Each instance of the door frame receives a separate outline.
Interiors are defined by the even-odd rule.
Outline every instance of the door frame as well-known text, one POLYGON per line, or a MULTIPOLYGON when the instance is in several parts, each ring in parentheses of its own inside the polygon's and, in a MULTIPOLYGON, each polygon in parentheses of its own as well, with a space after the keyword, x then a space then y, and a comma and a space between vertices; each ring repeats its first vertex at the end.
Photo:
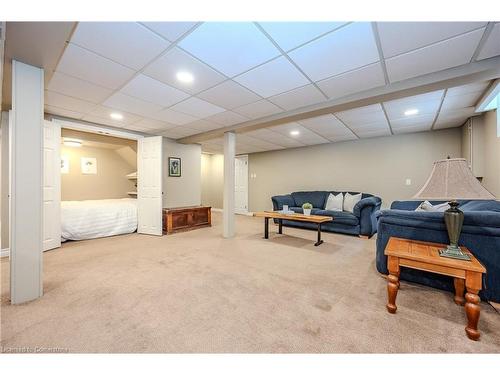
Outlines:
MULTIPOLYGON (((244 159, 246 162, 247 181, 246 186, 246 204, 247 208, 245 209, 237 209, 235 204, 235 213, 237 214, 248 215, 250 214, 248 210, 249 196, 249 181, 248 177, 249 167, 249 161, 248 154, 244 154, 246 155, 239 155, 235 156, 235 160, 238 159, 244 159)), ((237 174, 235 169, 235 171, 235 178, 237 174)), ((236 183, 235 186, 236 188, 236 183)), ((236 193, 235 196, 236 198, 236 193)))

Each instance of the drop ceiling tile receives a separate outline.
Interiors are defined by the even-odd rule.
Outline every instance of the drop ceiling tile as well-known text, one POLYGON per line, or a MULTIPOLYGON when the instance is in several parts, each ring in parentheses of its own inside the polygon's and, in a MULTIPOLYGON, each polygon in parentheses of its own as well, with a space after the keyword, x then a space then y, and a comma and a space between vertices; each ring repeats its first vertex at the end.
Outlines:
POLYGON ((121 86, 134 75, 134 71, 130 69, 75 45, 70 43, 65 50, 57 67, 56 71, 58 71, 89 82, 112 89, 116 89, 121 86))
POLYGON ((480 60, 500 55, 500 23, 496 23, 493 28, 488 38, 484 44, 476 60, 480 60))
POLYGON ((313 81, 318 81, 336 75, 377 62, 379 59, 378 51, 373 34, 371 23, 353 23, 331 33, 301 47, 289 53, 289 55, 294 61, 313 81))
POLYGON ((477 103, 482 94, 480 91, 475 93, 471 93, 460 95, 454 95, 450 96, 446 95, 442 105, 442 110, 448 110, 473 106, 477 103))
POLYGON ((85 115, 82 113, 73 111, 48 105, 46 104, 44 109, 46 113, 52 114, 75 119, 80 119, 85 115))
POLYGON ((71 39, 71 42, 94 52, 98 54, 135 70, 139 70, 168 47, 171 44, 165 40, 138 23, 132 22, 79 22, 77 27, 71 39))
POLYGON ((268 99, 273 103, 277 105, 286 110, 290 110, 314 104, 322 102, 326 100, 322 93, 311 84, 304 86, 285 93, 274 96, 268 99))
POLYGON ((430 131, 430 127, 426 125, 415 125, 413 126, 408 126, 393 128, 394 135, 395 134, 402 134, 419 132, 426 131, 430 131))
POLYGON ((237 113, 230 111, 225 111, 209 117, 205 120, 208 120, 216 123, 221 125, 228 126, 247 121, 249 119, 237 113))
POLYGON ((327 136, 338 135, 353 135, 353 133, 337 118, 333 114, 328 114, 299 121, 301 125, 321 135, 327 136))
POLYGON ((386 59, 400 54, 436 43, 450 38, 485 26, 486 22, 378 22, 377 25, 384 56, 386 59))
POLYGON ((75 112, 86 113, 94 108, 95 104, 90 102, 68 96, 54 92, 45 90, 45 104, 51 106, 75 112))
POLYGON ((93 123, 98 124, 111 126, 119 128, 123 128, 127 126, 125 123, 111 119, 112 118, 105 118, 97 116, 91 114, 87 114, 83 116, 82 120, 93 123))
POLYGON ((321 90, 331 99, 342 97, 377 87, 385 85, 385 80, 381 65, 380 63, 376 63, 364 67, 329 78, 322 80, 317 83, 321 90))
POLYGON ((207 22, 200 26, 180 42, 179 46, 201 60, 229 77, 232 77, 254 67, 279 55, 279 51, 259 29, 253 23, 247 22, 207 22))
POLYGON ((104 106, 98 105, 91 110, 87 115, 92 116, 99 117, 104 119, 109 120, 113 123, 118 124, 122 124, 119 126, 131 124, 139 121, 142 117, 120 110, 118 110, 104 106), (113 113, 119 113, 123 116, 123 120, 114 120, 109 116, 113 113))
POLYGON ((475 114, 474 107, 468 107, 466 108, 456 109, 450 110, 446 110, 440 111, 439 115, 434 126, 434 129, 438 129, 452 127, 457 127, 462 125, 467 119, 475 114))
POLYGON ((444 90, 439 90, 428 93, 409 97, 407 97, 383 103, 388 116, 391 121, 402 118, 409 118, 415 116, 407 116, 403 113, 410 109, 418 109, 418 115, 432 114, 433 116, 439 108, 444 90))
POLYGON ((283 50, 288 51, 307 42, 346 24, 345 22, 262 22, 259 23, 272 38, 283 50))
POLYGON ((264 128, 260 129, 246 133, 249 136, 262 140, 267 141, 276 145, 288 148, 297 147, 301 147, 305 145, 305 144, 296 139, 294 139, 269 129, 264 128))
POLYGON ((158 112, 162 108, 160 105, 144 101, 124 94, 120 92, 117 92, 114 94, 103 103, 106 106, 135 114, 146 117, 151 117, 152 114, 158 112))
POLYGON ((473 93, 478 93, 478 92, 482 94, 488 87, 490 83, 490 81, 484 81, 482 82, 478 82, 470 84, 454 87, 448 89, 446 95, 448 97, 452 96, 468 94, 473 93))
POLYGON ((168 40, 172 42, 176 41, 179 38, 196 25, 196 22, 143 22, 142 24, 160 35, 168 40))
POLYGON ((436 114, 427 114, 423 115, 410 116, 401 118, 394 119, 390 119, 392 129, 411 127, 419 126, 425 128, 430 129, 433 123, 436 114))
POLYGON ((340 112, 335 114, 340 120, 350 127, 353 126, 358 126, 366 124, 378 123, 382 123, 386 122, 386 118, 382 108, 379 104, 371 105, 350 110, 340 112))
POLYGON ((234 81, 228 80, 218 85, 199 94, 198 97, 219 106, 227 109, 231 109, 251 103, 255 102, 261 99, 258 95, 252 92, 234 81))
POLYGON ((385 136, 390 136, 391 134, 389 129, 382 129, 380 130, 374 130, 360 131, 356 131, 356 134, 361 138, 369 138, 385 136))
POLYGON ((176 139, 177 139, 189 136, 195 134, 199 133, 199 131, 194 129, 192 129, 182 126, 177 126, 179 127, 172 128, 160 133, 160 134, 169 138, 176 139))
POLYGON ((174 48, 153 62, 144 69, 143 73, 149 76, 188 93, 195 94, 201 91, 212 87, 225 80, 226 78, 208 66, 178 48, 174 48), (176 74, 183 71, 191 73, 195 79, 190 83, 185 83, 181 82, 176 78, 176 74))
POLYGON ((133 97, 165 107, 168 107, 189 97, 190 95, 166 84, 142 74, 136 76, 121 89, 120 92, 133 97))
POLYGON ((282 112, 284 111, 282 109, 266 100, 262 100, 260 101, 236 108, 233 111, 246 117, 250 119, 255 119, 266 116, 282 112))
POLYGON ((302 126, 299 123, 294 122, 272 127, 271 130, 279 133, 285 136, 288 136, 298 141, 307 145, 312 145, 317 144, 328 143, 329 141, 310 130, 302 126), (300 133, 296 136, 292 136, 290 133, 293 131, 297 131, 300 133))
POLYGON ((480 29, 438 43, 391 58, 386 59, 386 66, 390 82, 395 82, 438 71, 469 63, 472 56, 482 36, 484 29, 480 29))
POLYGON ((308 84, 309 80, 284 57, 280 57, 251 70, 235 78, 234 80, 265 98, 308 84))
POLYGON ((183 125, 197 120, 197 118, 193 116, 179 112, 169 109, 164 109, 149 116, 149 118, 155 119, 166 122, 178 125, 183 125))
POLYGON ((155 129, 155 130, 159 129, 166 130, 174 128, 178 126, 178 125, 173 124, 162 121, 154 120, 145 118, 133 124, 136 126, 141 127, 147 129, 155 129))
POLYGON ((180 112, 199 118, 205 118, 221 112, 225 112, 225 109, 212 104, 203 100, 199 99, 195 97, 192 97, 175 105, 171 107, 171 109, 180 112))
POLYGON ((109 89, 90 83, 56 71, 52 76, 48 86, 48 90, 88 101, 96 104, 101 102, 111 95, 113 91, 109 89))
POLYGON ((187 127, 198 130, 201 132, 204 132, 220 128, 222 125, 215 123, 202 119, 201 120, 197 120, 193 122, 186 124, 187 127))
POLYGON ((273 143, 266 140, 262 140, 257 138, 252 137, 246 134, 237 134, 236 136, 237 144, 249 145, 252 146, 257 147, 263 150, 283 149, 284 147, 273 143))

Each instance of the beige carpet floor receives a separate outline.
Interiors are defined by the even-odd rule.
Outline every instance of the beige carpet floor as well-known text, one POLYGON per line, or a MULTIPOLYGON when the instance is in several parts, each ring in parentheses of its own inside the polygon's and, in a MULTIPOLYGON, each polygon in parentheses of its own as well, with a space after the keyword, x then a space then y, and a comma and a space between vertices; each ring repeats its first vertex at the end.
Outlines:
POLYGON ((237 216, 237 237, 229 240, 221 239, 221 214, 214 214, 214 227, 160 237, 154 237, 134 234, 95 240, 66 243, 62 248, 44 253, 44 296, 39 300, 16 306, 10 305, 8 287, 8 259, 2 259, 1 345, 4 352, 21 347, 59 348, 75 352, 327 352, 357 353, 412 352, 500 352, 500 314, 483 302, 480 323, 481 341, 474 342, 466 338, 464 330, 466 320, 463 308, 454 304, 450 293, 403 282, 398 295, 398 313, 392 316, 386 312, 386 282, 375 270, 375 241, 334 234, 324 234, 325 243, 317 248, 312 245, 316 232, 285 228, 285 235, 272 234, 270 240, 262 239, 263 219, 237 216))

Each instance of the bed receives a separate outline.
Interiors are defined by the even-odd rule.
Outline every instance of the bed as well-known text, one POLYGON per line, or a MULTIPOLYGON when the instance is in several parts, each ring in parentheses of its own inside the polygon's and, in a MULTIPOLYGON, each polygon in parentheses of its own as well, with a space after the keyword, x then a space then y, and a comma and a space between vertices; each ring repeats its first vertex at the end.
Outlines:
POLYGON ((131 233, 137 230, 137 200, 132 198, 125 198, 121 199, 90 200, 78 201, 61 201, 61 240, 84 240, 117 235, 131 233))

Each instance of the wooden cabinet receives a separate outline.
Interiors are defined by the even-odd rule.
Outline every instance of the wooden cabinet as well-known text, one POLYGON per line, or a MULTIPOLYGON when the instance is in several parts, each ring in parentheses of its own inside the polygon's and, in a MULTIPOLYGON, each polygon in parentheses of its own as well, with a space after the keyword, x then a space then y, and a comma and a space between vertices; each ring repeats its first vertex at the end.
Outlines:
POLYGON ((196 206, 192 207, 172 208, 163 208, 163 231, 168 234, 180 231, 195 229, 197 228, 211 226, 211 207, 205 206, 196 206))

